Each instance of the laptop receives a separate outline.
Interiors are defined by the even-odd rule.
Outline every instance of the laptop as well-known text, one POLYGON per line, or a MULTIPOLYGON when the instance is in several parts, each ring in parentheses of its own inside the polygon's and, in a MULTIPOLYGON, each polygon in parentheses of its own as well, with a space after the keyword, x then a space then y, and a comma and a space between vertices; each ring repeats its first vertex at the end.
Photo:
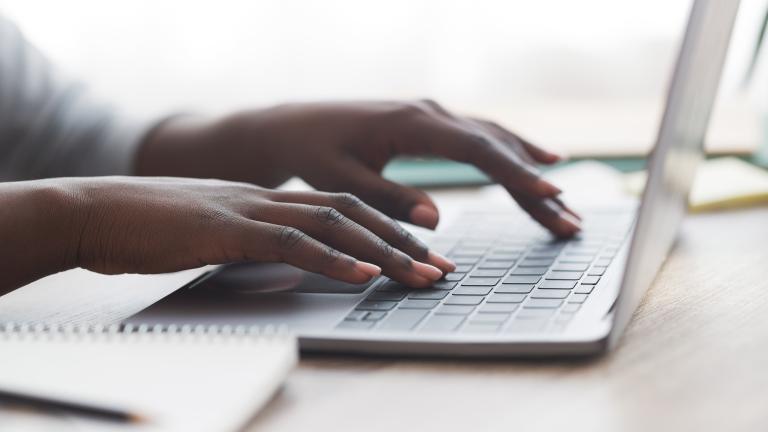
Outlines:
POLYGON ((615 347, 632 315, 672 247, 687 206, 687 199, 697 165, 704 155, 702 146, 738 7, 738 1, 695 0, 672 76, 656 144, 648 160, 649 176, 640 202, 591 209, 585 212, 584 231, 574 239, 556 240, 520 211, 491 211, 467 212, 427 242, 457 262, 458 268, 428 289, 411 289, 383 276, 363 286, 342 283, 283 264, 237 264, 214 268, 128 320, 132 324, 218 325, 222 326, 285 325, 298 335, 302 351, 394 355, 415 355, 460 357, 594 355, 615 347))

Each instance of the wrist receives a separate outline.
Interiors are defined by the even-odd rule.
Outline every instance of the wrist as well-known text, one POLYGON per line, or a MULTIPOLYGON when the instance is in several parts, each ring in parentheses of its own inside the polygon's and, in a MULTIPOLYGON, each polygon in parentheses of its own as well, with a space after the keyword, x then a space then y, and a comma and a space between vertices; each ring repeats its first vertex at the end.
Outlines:
POLYGON ((205 152, 216 139, 216 121, 204 117, 187 115, 179 115, 170 117, 162 121, 149 133, 140 147, 136 157, 135 166, 135 174, 141 176, 201 177, 200 173, 204 171, 204 162, 212 162, 206 159, 205 152))
POLYGON ((4 245, 0 254, 0 258, 7 266, 0 278, 0 293, 18 287, 50 274, 77 267, 78 242, 83 226, 82 216, 84 209, 83 200, 72 187, 71 181, 63 179, 6 183, 0 187, 0 226, 3 232, 4 245))

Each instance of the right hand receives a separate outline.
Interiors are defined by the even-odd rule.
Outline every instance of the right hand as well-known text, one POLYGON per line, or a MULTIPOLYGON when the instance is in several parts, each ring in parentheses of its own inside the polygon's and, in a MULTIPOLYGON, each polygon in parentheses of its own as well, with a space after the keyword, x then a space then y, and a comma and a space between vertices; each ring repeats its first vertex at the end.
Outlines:
POLYGON ((424 287, 456 268, 451 262, 429 249, 396 222, 350 194, 338 193, 277 191, 242 183, 178 178, 105 177, 94 179, 56 179, 60 188, 75 210, 73 232, 80 233, 68 259, 73 265, 104 274, 170 272, 207 265, 244 261, 283 262, 348 283, 364 283, 381 273, 410 286, 424 287))

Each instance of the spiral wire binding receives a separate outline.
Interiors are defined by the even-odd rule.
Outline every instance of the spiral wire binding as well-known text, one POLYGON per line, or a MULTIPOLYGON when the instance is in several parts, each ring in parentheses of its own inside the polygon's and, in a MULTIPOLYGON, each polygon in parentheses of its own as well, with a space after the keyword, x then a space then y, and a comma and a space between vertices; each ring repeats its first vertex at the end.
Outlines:
POLYGON ((152 325, 123 323, 106 325, 100 324, 65 324, 21 323, 7 322, 0 325, 0 341, 27 339, 60 340, 58 339, 72 340, 115 339, 124 340, 128 338, 144 340, 149 339, 168 339, 221 341, 250 340, 264 340, 283 339, 292 335, 284 325, 251 326, 239 325, 235 326, 227 325, 166 325, 158 324, 152 325))

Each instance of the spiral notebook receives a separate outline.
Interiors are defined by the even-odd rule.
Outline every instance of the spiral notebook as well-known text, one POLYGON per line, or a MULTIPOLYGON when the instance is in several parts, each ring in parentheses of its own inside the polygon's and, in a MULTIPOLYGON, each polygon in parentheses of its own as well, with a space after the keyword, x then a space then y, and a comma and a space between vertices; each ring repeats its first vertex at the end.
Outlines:
POLYGON ((77 327, 9 325, 0 326, 0 390, 132 411, 148 420, 139 424, 127 424, 94 419, 62 412, 32 412, 4 409, 0 415, 0 430, 186 431, 239 431, 273 395, 297 360, 297 345, 294 337, 275 329, 215 327, 134 327, 123 325, 77 327))

